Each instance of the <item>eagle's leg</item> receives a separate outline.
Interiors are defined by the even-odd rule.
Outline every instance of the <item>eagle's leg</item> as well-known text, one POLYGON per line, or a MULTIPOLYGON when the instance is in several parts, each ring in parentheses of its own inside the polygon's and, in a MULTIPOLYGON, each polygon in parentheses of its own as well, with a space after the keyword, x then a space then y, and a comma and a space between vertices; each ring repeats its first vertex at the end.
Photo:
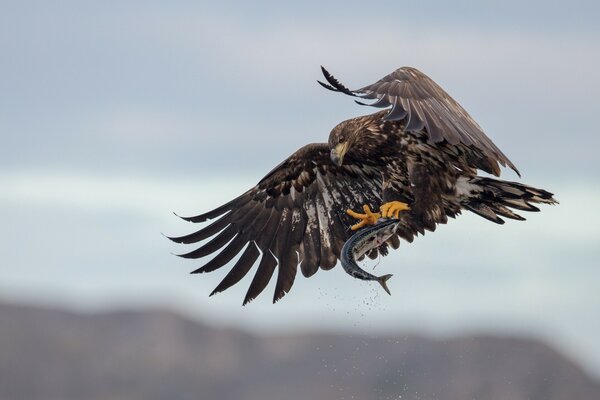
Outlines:
POLYGON ((361 221, 351 227, 351 230, 356 230, 361 228, 366 225, 371 225, 376 224, 378 220, 382 217, 382 214, 378 212, 376 213, 372 212, 368 205, 363 205, 364 214, 358 213, 350 209, 347 210, 347 214, 361 221))
POLYGON ((395 219, 399 219, 399 213, 402 211, 410 210, 408 204, 403 202, 397 201, 393 201, 384 203, 380 206, 381 216, 384 218, 390 218, 394 217, 395 219))

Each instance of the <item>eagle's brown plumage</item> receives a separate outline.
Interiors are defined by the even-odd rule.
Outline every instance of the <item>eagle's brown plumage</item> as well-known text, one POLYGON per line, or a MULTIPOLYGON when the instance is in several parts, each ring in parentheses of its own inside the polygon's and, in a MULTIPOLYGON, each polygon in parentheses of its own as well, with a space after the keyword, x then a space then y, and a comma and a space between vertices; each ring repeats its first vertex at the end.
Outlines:
MULTIPOLYGON (((207 240, 198 248, 181 256, 187 258, 201 258, 217 253, 211 260, 193 273, 209 272, 222 267, 242 253, 227 275, 211 294, 218 293, 232 286, 245 276, 257 262, 258 266, 243 303, 245 304, 261 293, 277 269, 274 302, 284 296, 291 288, 299 266, 304 276, 312 276, 319 268, 330 269, 336 265, 343 244, 351 235, 352 218, 346 214, 346 209, 359 209, 366 204, 375 209, 384 202, 397 201, 408 203, 412 210, 400 214, 401 227, 388 244, 397 249, 400 237, 410 242, 416 234, 435 230, 437 225, 467 209, 496 223, 503 223, 502 217, 523 220, 509 208, 528 211, 539 210, 530 203, 555 203, 551 193, 521 184, 477 176, 477 169, 499 176, 501 164, 518 172, 513 163, 497 148, 465 110, 431 79, 414 68, 402 67, 373 84, 358 90, 348 90, 323 68, 327 83, 318 82, 328 89, 375 101, 374 106, 391 108, 342 122, 332 130, 328 143, 310 144, 301 148, 272 170, 254 187, 235 199, 207 213, 183 219, 192 222, 216 221, 189 235, 171 238, 174 242, 190 244, 207 240)), ((387 245, 368 255, 387 254, 387 245)))

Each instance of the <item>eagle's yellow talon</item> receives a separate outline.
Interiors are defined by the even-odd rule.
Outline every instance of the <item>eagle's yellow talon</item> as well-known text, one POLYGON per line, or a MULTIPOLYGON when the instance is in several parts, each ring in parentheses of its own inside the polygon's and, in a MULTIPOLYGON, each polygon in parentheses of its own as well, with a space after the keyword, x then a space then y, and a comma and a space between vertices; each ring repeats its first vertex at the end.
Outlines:
POLYGON ((379 219, 383 217, 386 218, 393 218, 398 219, 400 211, 410 210, 408 204, 397 201, 393 201, 383 204, 380 208, 381 212, 374 213, 368 205, 364 205, 363 208, 364 214, 359 213, 349 209, 345 212, 352 217, 360 220, 359 222, 351 227, 351 230, 357 230, 367 225, 371 225, 376 224, 379 219))
POLYGON ((363 205, 364 214, 358 213, 350 209, 346 211, 348 215, 352 216, 352 217, 360 220, 361 221, 351 227, 351 230, 357 230, 366 225, 371 225, 376 223, 381 217, 381 213, 374 213, 368 205, 363 205))
POLYGON ((388 202, 382 205, 380 208, 382 216, 386 218, 390 218, 394 217, 395 219, 399 219, 399 213, 402 211, 410 210, 408 204, 402 202, 396 201, 391 201, 393 202, 388 202))

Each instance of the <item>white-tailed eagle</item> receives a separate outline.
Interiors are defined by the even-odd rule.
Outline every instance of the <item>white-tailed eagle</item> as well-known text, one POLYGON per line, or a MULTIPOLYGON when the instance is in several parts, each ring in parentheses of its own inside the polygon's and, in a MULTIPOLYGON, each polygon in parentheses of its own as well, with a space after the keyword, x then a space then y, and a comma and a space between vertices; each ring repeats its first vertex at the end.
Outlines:
POLYGON ((401 221, 401 227, 385 244, 367 253, 371 258, 388 253, 388 247, 397 248, 401 239, 411 242, 417 234, 435 230, 437 224, 443 224, 466 209, 496 223, 503 224, 502 217, 519 220, 525 219, 512 210, 537 211, 536 203, 556 203, 550 192, 518 183, 477 176, 478 169, 499 177, 501 166, 509 167, 519 174, 517 168, 487 136, 469 114, 436 83, 416 68, 402 67, 374 83, 357 90, 348 89, 322 68, 327 83, 319 82, 325 88, 360 99, 359 104, 372 99, 370 106, 383 108, 377 112, 343 121, 332 130, 327 143, 308 144, 297 151, 272 170, 255 186, 238 197, 207 213, 182 219, 197 223, 215 220, 192 234, 169 239, 184 244, 204 242, 199 248, 180 256, 185 258, 198 259, 217 253, 213 258, 192 273, 210 272, 222 267, 242 253, 225 277, 211 294, 219 293, 237 283, 258 263, 244 302, 249 302, 262 292, 277 270, 274 303, 289 292, 299 269, 306 278, 323 269, 328 270, 336 266, 343 245, 356 229, 375 222, 382 217, 392 217, 401 221))

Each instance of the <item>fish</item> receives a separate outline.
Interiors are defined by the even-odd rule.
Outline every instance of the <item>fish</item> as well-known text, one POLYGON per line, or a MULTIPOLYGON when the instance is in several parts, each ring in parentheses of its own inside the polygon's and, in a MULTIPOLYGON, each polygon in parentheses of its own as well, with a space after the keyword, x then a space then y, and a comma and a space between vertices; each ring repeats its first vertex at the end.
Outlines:
POLYGON ((395 219, 384 219, 373 225, 360 230, 348 239, 344 244, 341 251, 341 264, 346 273, 357 279, 372 281, 377 281, 388 294, 392 295, 387 285, 387 282, 394 274, 388 274, 380 276, 376 276, 365 271, 359 267, 356 261, 373 249, 379 247, 394 235, 399 226, 400 221, 395 219))

